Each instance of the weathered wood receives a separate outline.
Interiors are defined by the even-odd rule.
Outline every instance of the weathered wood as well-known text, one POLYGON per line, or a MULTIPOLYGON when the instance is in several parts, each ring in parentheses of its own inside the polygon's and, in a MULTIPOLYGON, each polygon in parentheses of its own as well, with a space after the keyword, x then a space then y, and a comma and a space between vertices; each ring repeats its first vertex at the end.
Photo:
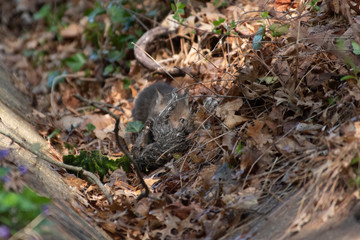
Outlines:
POLYGON ((28 171, 24 176, 24 181, 27 185, 38 193, 52 199, 53 204, 49 206, 50 218, 54 220, 57 229, 61 229, 64 235, 72 238, 70 239, 110 239, 110 237, 99 227, 86 221, 86 217, 74 211, 70 203, 80 200, 80 195, 76 190, 72 189, 64 182, 62 178, 48 163, 43 161, 39 158, 29 151, 16 144, 13 140, 19 141, 30 147, 40 147, 40 151, 44 154, 53 158, 49 153, 51 148, 45 140, 38 134, 30 123, 30 118, 31 108, 23 95, 18 92, 14 87, 4 69, 0 68, 0 149, 11 149, 11 153, 12 159, 16 159, 16 163, 27 167, 28 171))

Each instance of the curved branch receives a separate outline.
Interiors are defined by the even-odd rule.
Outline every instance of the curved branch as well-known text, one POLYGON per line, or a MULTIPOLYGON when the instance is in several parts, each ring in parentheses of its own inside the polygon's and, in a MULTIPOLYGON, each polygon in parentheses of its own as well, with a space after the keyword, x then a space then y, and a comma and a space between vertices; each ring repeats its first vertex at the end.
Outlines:
POLYGON ((144 34, 142 36, 137 42, 134 46, 134 54, 136 59, 144 66, 150 70, 158 73, 171 75, 172 76, 185 76, 185 69, 175 68, 166 68, 160 65, 156 60, 151 57, 151 52, 148 52, 151 44, 153 44, 161 37, 168 35, 173 32, 166 27, 158 26, 148 31, 144 34))

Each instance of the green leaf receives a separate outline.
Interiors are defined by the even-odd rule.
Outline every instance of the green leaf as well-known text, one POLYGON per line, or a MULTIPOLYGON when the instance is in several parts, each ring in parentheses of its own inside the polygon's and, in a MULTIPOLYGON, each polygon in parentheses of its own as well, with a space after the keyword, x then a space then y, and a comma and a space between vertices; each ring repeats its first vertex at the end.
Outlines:
POLYGON ((39 206, 40 205, 47 204, 51 202, 52 201, 48 198, 41 196, 40 196, 35 192, 30 189, 31 188, 25 187, 21 195, 22 195, 23 198, 27 198, 28 199, 32 202, 39 206))
POLYGON ((37 216, 41 213, 43 205, 49 203, 50 201, 49 199, 39 196, 34 192, 30 188, 26 187, 19 193, 15 193, 11 191, 8 191, 0 186, 0 223, 5 224, 9 226, 12 232, 15 232, 23 228, 31 221, 37 216))
POLYGON ((213 29, 213 32, 217 34, 221 35, 222 31, 220 30, 213 29))
POLYGON ((121 53, 120 51, 116 50, 114 51, 110 51, 107 56, 107 60, 111 62, 114 62, 120 59, 122 54, 121 53))
POLYGON ((135 133, 137 133, 141 131, 141 130, 144 126, 144 124, 142 122, 138 121, 132 121, 134 122, 129 122, 127 123, 126 132, 135 133))
POLYGON ((9 208, 17 206, 20 200, 19 196, 16 193, 10 192, 8 193, 1 199, 1 203, 4 207, 9 208))
POLYGON ((182 156, 180 153, 175 153, 174 155, 173 153, 173 158, 176 160, 180 159, 182 156))
POLYGON ((339 97, 337 95, 336 97, 332 97, 328 99, 328 101, 329 105, 333 105, 334 104, 338 101, 339 101, 339 97))
POLYGON ((241 154, 242 153, 243 153, 242 143, 243 142, 239 141, 238 146, 236 150, 236 152, 241 154))
POLYGON ((102 7, 101 3, 97 2, 95 4, 95 8, 87 15, 89 22, 92 23, 94 22, 96 16, 106 13, 105 9, 102 7))
POLYGON ((260 14, 260 15, 262 19, 267 19, 269 15, 269 13, 265 11, 260 14))
POLYGON ((270 25, 269 28, 271 31, 271 35, 274 37, 279 37, 288 33, 290 25, 291 24, 279 24, 275 23, 275 24, 270 25))
POLYGON ((91 123, 90 123, 86 125, 86 131, 89 132, 93 131, 97 128, 91 123))
POLYGON ((172 2, 171 4, 171 8, 173 12, 176 12, 176 8, 174 4, 172 2))
POLYGON ((177 8, 180 9, 184 9, 185 8, 185 4, 181 3, 183 2, 178 2, 177 4, 177 8))
POLYGON ((337 39, 336 44, 338 48, 339 51, 344 51, 345 47, 345 43, 344 39, 337 39))
POLYGON ((214 20, 213 23, 215 27, 219 26, 221 23, 225 22, 225 19, 221 17, 220 16, 218 20, 214 20))
POLYGON ((123 85, 124 89, 129 89, 130 84, 131 86, 131 80, 129 78, 125 78, 121 81, 123 81, 123 85))
POLYGON ((356 44, 358 43, 354 40, 351 41, 351 42, 353 49, 353 53, 356 55, 360 55, 360 48, 359 44, 356 44))
POLYGON ((46 4, 42 6, 39 11, 34 14, 34 19, 37 20, 44 18, 49 15, 50 11, 50 5, 48 4, 46 4))
POLYGON ((265 33, 265 27, 263 24, 259 29, 254 37, 253 42, 253 46, 252 44, 253 50, 257 50, 261 47, 262 43, 262 40, 265 33))
POLYGON ((70 151, 71 151, 75 148, 76 144, 74 144, 72 145, 66 142, 64 143, 64 147, 70 151))
POLYGON ((77 53, 70 57, 65 59, 65 64, 71 69, 75 72, 79 71, 84 65, 86 62, 86 56, 82 53, 77 53))
POLYGON ((58 128, 56 129, 45 139, 49 140, 50 139, 60 132, 60 129, 58 128))
POLYGON ((114 5, 108 9, 110 17, 111 17, 111 21, 114 23, 121 23, 125 25, 129 19, 129 15, 125 10, 118 6, 114 5))
POLYGON ((145 14, 149 17, 153 17, 156 16, 159 12, 156 8, 155 10, 153 10, 145 14))
POLYGON ((113 72, 114 70, 114 66, 111 64, 110 64, 106 66, 104 70, 103 75, 106 76, 113 72))
POLYGON ((356 77, 351 75, 347 75, 343 77, 339 80, 342 81, 344 81, 352 79, 355 79, 356 81, 356 77))
MULTIPOLYGON (((55 70, 57 71, 49 72, 48 74, 47 87, 50 88, 52 87, 54 79, 57 77, 61 75, 65 75, 66 73, 66 72, 65 70, 62 74, 59 70, 55 70)), ((65 80, 65 78, 61 77, 63 78, 58 78, 56 83, 54 84, 56 85, 61 82, 64 82, 65 80)))
POLYGON ((260 82, 264 82, 269 85, 274 83, 278 81, 278 77, 276 76, 274 77, 270 76, 266 76, 268 77, 263 77, 259 78, 260 82))
POLYGON ((355 180, 356 186, 359 187, 360 187, 360 176, 357 176, 355 180))
POLYGON ((360 159, 360 157, 356 157, 351 160, 350 165, 354 165, 358 163, 359 163, 360 159))

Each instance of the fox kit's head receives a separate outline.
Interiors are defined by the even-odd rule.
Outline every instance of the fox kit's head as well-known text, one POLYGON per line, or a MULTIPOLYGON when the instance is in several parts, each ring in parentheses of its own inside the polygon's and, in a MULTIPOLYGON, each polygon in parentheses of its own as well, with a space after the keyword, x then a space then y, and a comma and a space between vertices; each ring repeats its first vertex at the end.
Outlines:
POLYGON ((162 95, 158 90, 157 92, 155 111, 159 114, 163 113, 162 112, 168 104, 173 104, 174 107, 171 112, 169 118, 170 123, 173 129, 174 128, 179 128, 185 125, 189 119, 191 115, 188 99, 188 91, 183 94, 173 92, 172 95, 172 99, 167 96, 162 95))

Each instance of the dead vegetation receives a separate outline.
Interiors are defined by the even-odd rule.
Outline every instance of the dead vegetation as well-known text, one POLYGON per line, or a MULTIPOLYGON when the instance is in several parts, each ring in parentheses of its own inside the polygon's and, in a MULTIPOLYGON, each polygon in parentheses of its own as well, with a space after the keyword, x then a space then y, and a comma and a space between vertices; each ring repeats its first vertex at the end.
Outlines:
MULTIPOLYGON (((64 179, 83 193, 87 201, 77 208, 116 239, 189 239, 198 238, 217 239, 240 227, 245 240, 256 235, 255 222, 285 201, 300 188, 305 192, 296 218, 291 224, 286 236, 299 231, 315 215, 325 221, 335 215, 338 205, 349 198, 359 198, 359 106, 360 94, 358 70, 360 63, 351 41, 360 43, 358 5, 342 1, 340 6, 334 5, 335 1, 320 1, 313 6, 306 4, 275 3, 262 6, 246 1, 234 1, 226 7, 217 7, 212 3, 189 1, 181 25, 170 16, 162 24, 171 30, 153 43, 149 52, 155 63, 163 67, 150 71, 132 60, 129 70, 103 77, 104 64, 99 61, 90 61, 85 64, 90 73, 80 71, 73 77, 64 77, 65 81, 51 92, 57 111, 50 104, 50 95, 46 87, 49 71, 61 66, 62 60, 81 49, 90 55, 92 47, 84 38, 80 29, 86 28, 86 18, 75 14, 91 3, 80 0, 78 6, 65 13, 64 18, 69 27, 60 30, 64 42, 51 41, 56 37, 37 21, 32 31, 18 37, 22 27, 10 25, 12 16, 2 16, 1 33, 6 36, 0 43, 0 58, 14 74, 16 85, 33 99, 34 110, 32 118, 36 121, 41 135, 46 136, 59 127, 60 135, 49 142, 63 154, 68 154, 65 143, 75 146, 75 150, 98 150, 110 156, 123 155, 115 144, 114 121, 100 110, 88 108, 74 98, 75 93, 110 104, 121 119, 120 135, 125 138, 125 124, 131 120, 132 100, 149 81, 166 80, 190 92, 190 101, 197 128, 191 134, 190 147, 185 154, 173 157, 169 163, 144 178, 151 189, 151 197, 135 202, 141 189, 138 178, 131 172, 127 174, 117 169, 104 179, 115 201, 110 206, 101 191, 95 186, 82 183, 72 175, 64 173, 64 179), (23 56, 24 51, 34 50, 47 52, 38 58, 23 56), (254 41, 263 25, 267 28, 259 48, 254 41), (97 128, 92 135, 84 135, 86 125, 91 122, 97 128), (180 70, 183 76, 174 76, 165 72, 180 70), (123 83, 126 78, 132 81, 128 89, 123 83), (69 133, 68 129, 76 124, 80 126, 69 133), (260 18, 265 10, 270 16, 260 18)), ((3 8, 10 3, 1 3, 3 8)))

